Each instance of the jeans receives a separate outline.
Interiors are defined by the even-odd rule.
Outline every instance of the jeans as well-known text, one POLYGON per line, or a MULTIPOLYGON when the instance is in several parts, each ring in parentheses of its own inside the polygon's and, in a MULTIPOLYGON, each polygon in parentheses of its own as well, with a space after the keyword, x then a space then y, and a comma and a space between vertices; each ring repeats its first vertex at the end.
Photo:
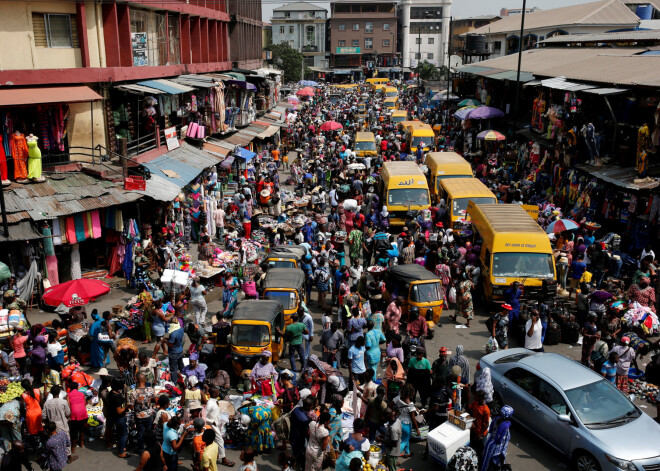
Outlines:
POLYGON ((604 270, 593 270, 593 274, 592 279, 593 284, 596 289, 599 289, 600 287, 605 274, 604 270))
POLYGON ((163 452, 163 455, 165 462, 168 471, 178 471, 178 454, 176 453, 171 455, 167 453, 163 452))
POLYGON ((374 442, 375 438, 377 434, 384 435, 385 435, 386 427, 382 424, 378 424, 369 420, 368 422, 369 432, 369 439, 370 443, 374 442))
POLYGON ((170 351, 168 355, 169 363, 169 368, 171 377, 170 379, 175 385, 178 381, 178 375, 180 369, 181 371, 184 367, 183 359, 183 352, 174 353, 170 351))
POLYGON ((221 242, 223 242, 224 232, 224 226, 220 227, 221 226, 216 226, 216 231, 217 239, 221 242))
POLYGON ((309 358, 311 351, 311 341, 308 339, 304 339, 304 348, 305 358, 309 358))
POLYGON ((402 423, 402 428, 401 447, 400 449, 402 454, 410 454, 409 444, 412 430, 412 423, 402 423))
POLYGON ((291 367, 293 372, 297 372, 296 368, 295 357, 295 352, 298 352, 301 362, 302 366, 302 370, 304 370, 306 366, 307 358, 304 351, 302 344, 298 345, 289 345, 289 356, 291 367))
POLYGON ((126 451, 126 444, 128 436, 127 420, 125 415, 124 417, 119 418, 114 422, 115 430, 118 440, 118 453, 121 454, 126 451))
POLYGON ((137 437, 138 448, 140 451, 144 449, 144 440, 143 440, 145 432, 153 430, 153 416, 150 416, 146 418, 135 418, 136 425, 137 437))
POLYGON ((557 264, 557 268, 559 279, 559 283, 562 289, 566 289, 567 287, 568 265, 567 263, 559 263, 557 264))

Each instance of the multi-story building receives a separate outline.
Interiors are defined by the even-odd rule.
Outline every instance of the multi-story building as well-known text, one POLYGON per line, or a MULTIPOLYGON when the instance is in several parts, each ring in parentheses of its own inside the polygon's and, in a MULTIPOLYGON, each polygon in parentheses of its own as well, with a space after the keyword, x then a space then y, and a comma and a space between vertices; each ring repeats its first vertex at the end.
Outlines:
MULTIPOLYGON (((233 67, 244 69, 256 69, 262 66, 262 14, 261 1, 245 0, 219 0, 218 4, 228 2, 228 9, 231 19, 229 34, 230 50, 230 58, 233 67)), ((213 0, 198 0, 193 3, 214 5, 217 2, 213 0)))
POLYGON ((437 66, 447 65, 447 48, 449 37, 451 10, 451 0, 402 0, 399 6, 399 22, 401 41, 402 67, 416 67, 418 63, 426 61, 437 66))
POLYGON ((327 10, 321 7, 306 2, 297 2, 284 5, 273 10, 273 16, 271 20, 273 39, 273 44, 287 43, 293 48, 302 53, 305 59, 305 64, 309 67, 323 68, 326 64, 326 32, 327 10))
MULTIPOLYGON (((505 8, 501 8, 499 16, 502 17, 521 14, 523 10, 522 8, 511 8, 509 9, 505 8)), ((531 7, 525 8, 525 12, 526 14, 531 13, 538 11, 542 10, 541 9, 535 6, 536 7, 531 7)))
POLYGON ((330 65, 336 68, 355 67, 373 71, 379 67, 391 67, 399 64, 397 52, 397 28, 396 1, 371 2, 352 0, 340 0, 331 3, 331 17, 329 22, 330 40, 330 65))

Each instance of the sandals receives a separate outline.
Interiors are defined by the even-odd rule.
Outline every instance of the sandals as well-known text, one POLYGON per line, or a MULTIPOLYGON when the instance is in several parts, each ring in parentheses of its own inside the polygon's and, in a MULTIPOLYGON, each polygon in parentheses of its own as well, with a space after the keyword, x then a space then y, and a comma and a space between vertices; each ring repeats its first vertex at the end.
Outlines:
POLYGON ((228 460, 225 458, 224 458, 221 463, 223 465, 229 467, 234 467, 235 465, 236 464, 232 461, 228 460))

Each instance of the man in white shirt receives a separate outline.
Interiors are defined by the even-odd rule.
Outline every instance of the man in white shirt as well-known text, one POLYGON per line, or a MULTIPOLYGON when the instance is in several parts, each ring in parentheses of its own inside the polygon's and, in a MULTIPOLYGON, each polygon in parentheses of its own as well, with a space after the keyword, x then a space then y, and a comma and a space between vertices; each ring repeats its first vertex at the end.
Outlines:
POLYGON ((332 189, 329 193, 331 207, 337 207, 338 205, 337 192, 336 185, 334 185, 332 189))
POLYGON ((223 242, 225 221, 225 212, 222 207, 222 203, 218 203, 217 208, 213 214, 214 222, 216 227, 217 233, 217 237, 220 242, 223 242))
POLYGON ((349 269, 349 286, 357 285, 360 279, 363 272, 363 268, 359 261, 359 259, 355 259, 353 265, 349 269))
POLYGON ((525 329, 526 334, 525 337, 525 348, 537 352, 542 352, 544 351, 542 343, 542 325, 540 319, 540 315, 538 310, 534 309, 531 314, 531 318, 526 322, 525 329))
POLYGON ((223 434, 225 426, 225 422, 221 415, 218 402, 219 394, 219 388, 212 386, 209 391, 210 397, 207 402, 206 407, 206 423, 210 425, 215 432, 215 442, 218 446, 218 459, 224 466, 234 466, 234 463, 230 461, 226 458, 224 445, 223 434))

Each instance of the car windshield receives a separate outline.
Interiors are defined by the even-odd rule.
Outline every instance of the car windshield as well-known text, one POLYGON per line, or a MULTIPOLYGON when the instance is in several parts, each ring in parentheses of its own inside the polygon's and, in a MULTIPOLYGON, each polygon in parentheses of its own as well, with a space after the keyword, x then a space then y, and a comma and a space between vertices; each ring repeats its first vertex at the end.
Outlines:
POLYGON ((286 291, 266 291, 264 294, 265 299, 275 300, 281 303, 284 309, 293 309, 296 305, 296 295, 294 292, 286 291))
POLYGON ((565 391, 567 397, 580 421, 587 427, 610 426, 615 426, 638 417, 639 412, 632 402, 627 398, 609 381, 603 379, 593 383, 565 391))
POLYGON ((493 269, 492 273, 494 277, 521 277, 544 278, 554 278, 553 262, 552 254, 533 253, 522 253, 508 252, 504 253, 500 252, 493 255, 493 269))
POLYGON ((419 137, 414 137, 412 138, 411 147, 415 148, 419 147, 422 142, 424 143, 424 147, 429 147, 429 145, 433 143, 433 137, 425 136, 421 137, 417 136, 419 137))
POLYGON ((296 267, 295 263, 290 261, 276 260, 270 260, 268 264, 269 268, 296 268, 296 267))
POLYGON ((436 282, 429 283, 416 284, 412 286, 410 297, 412 302, 434 302, 440 300, 440 284, 436 282))
POLYGON ((388 205, 400 205, 404 206, 415 205, 425 206, 429 204, 429 200, 428 191, 423 188, 409 188, 405 189, 393 189, 388 192, 388 205))
POLYGON ((269 330, 267 326, 262 325, 235 324, 232 328, 231 339, 232 345, 237 346, 259 347, 268 345, 270 340, 269 330))
POLYGON ((467 198, 459 198, 453 199, 452 210, 452 214, 455 216, 465 217, 467 208, 469 201, 472 201, 476 204, 492 204, 496 203, 495 198, 491 197, 469 197, 467 198))
POLYGON ((355 144, 355 150, 376 150, 375 142, 373 141, 357 141, 355 144))

